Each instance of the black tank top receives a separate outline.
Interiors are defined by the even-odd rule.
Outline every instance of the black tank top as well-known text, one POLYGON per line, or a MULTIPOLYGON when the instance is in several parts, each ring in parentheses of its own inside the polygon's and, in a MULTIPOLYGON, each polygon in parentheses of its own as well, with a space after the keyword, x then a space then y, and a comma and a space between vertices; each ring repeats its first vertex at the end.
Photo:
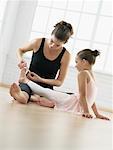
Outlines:
MULTIPOLYGON (((29 70, 37 74, 41 77, 47 79, 55 79, 57 73, 59 69, 61 64, 61 60, 63 55, 66 50, 63 46, 63 49, 61 53, 60 53, 56 59, 52 60, 47 59, 44 55, 43 50, 44 46, 45 38, 43 38, 39 49, 37 52, 33 52, 33 53, 30 65, 29 70)), ((53 89, 53 86, 43 83, 37 82, 36 83, 43 87, 53 89)))

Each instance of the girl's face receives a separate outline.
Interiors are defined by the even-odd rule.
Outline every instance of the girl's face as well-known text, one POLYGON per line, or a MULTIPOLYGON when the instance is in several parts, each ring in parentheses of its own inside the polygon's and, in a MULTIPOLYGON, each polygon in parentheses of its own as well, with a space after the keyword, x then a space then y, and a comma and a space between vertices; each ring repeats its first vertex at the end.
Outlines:
POLYGON ((61 49, 64 43, 65 42, 60 42, 62 41, 58 40, 53 34, 50 39, 48 44, 49 48, 49 49, 53 50, 57 50, 61 49))
POLYGON ((75 67, 76 67, 78 71, 80 71, 84 70, 84 60, 82 60, 77 56, 75 61, 76 63, 75 67))

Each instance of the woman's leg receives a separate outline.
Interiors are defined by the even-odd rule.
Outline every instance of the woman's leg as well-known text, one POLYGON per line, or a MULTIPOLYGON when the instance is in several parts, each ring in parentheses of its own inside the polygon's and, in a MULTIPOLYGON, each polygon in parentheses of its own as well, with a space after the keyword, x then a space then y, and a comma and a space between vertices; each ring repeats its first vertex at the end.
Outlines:
MULTIPOLYGON (((42 97, 41 97, 37 94, 33 94, 32 96, 31 94, 30 101, 35 102, 39 105, 47 107, 54 107, 55 106, 54 102, 49 100, 49 99, 42 97)), ((23 81, 23 84, 27 84, 29 81, 29 80, 26 76, 26 68, 25 68, 21 69, 21 71, 19 81, 20 82, 22 83, 23 81)))
POLYGON ((26 91, 21 91, 20 87, 15 83, 13 83, 10 88, 10 95, 16 100, 21 103, 26 104, 28 101, 29 97, 28 93, 24 92, 26 91))
MULTIPOLYGON (((28 86, 28 85, 21 83, 19 83, 19 85, 15 83, 13 83, 10 88, 10 94, 13 98, 19 102, 24 104, 28 103, 30 96, 32 91, 31 90, 28 86)), ((25 69, 21 71, 19 79, 21 81, 23 77, 23 72, 26 72, 26 69, 25 69)))
POLYGON ((42 97, 38 96, 40 95, 34 94, 32 95, 31 96, 30 101, 35 102, 37 104, 41 106, 53 108, 55 105, 56 104, 52 101, 46 98, 42 97))
POLYGON ((40 98, 40 96, 36 94, 32 94, 34 95, 31 95, 30 100, 32 102, 38 102, 40 98))
POLYGON ((48 99, 49 100, 54 101, 56 103, 62 103, 66 102, 67 99, 70 98, 70 95, 69 95, 65 93, 60 92, 52 90, 48 88, 41 87, 41 86, 37 84, 32 81, 31 81, 28 79, 27 78, 25 74, 26 70, 25 72, 25 69, 22 69, 21 73, 20 82, 22 82, 27 83, 27 84, 33 92, 33 93, 38 95, 41 96, 42 96, 48 99))
POLYGON ((57 103, 62 103, 66 101, 70 96, 69 94, 68 96, 68 94, 56 91, 46 88, 44 88, 31 81, 30 81, 26 83, 28 84, 28 85, 34 93, 44 97, 48 99, 57 103))

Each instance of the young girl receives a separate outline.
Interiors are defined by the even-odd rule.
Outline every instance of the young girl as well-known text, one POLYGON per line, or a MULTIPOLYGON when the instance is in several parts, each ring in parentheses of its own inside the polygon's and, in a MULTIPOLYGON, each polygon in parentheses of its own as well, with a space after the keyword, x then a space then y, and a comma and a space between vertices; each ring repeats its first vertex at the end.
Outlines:
MULTIPOLYGON (((93 51, 89 49, 85 49, 78 52, 78 53, 76 57, 76 67, 79 72, 78 75, 78 81, 79 93, 74 94, 70 95, 63 93, 59 92, 49 89, 41 87, 33 82, 27 79, 25 74, 26 70, 24 68, 21 72, 20 81, 21 82, 27 83, 34 93, 36 93, 41 96, 42 95, 46 97, 45 99, 41 98, 37 99, 38 102, 44 106, 48 103, 48 99, 55 102, 55 109, 63 111, 72 112, 78 114, 82 114, 83 117, 89 118, 93 118, 93 114, 92 116, 91 111, 92 109, 97 119, 98 118, 108 120, 110 119, 104 116, 99 113, 96 106, 95 101, 97 90, 94 77, 92 70, 92 66, 95 64, 95 60, 98 55, 100 54, 99 51, 95 50, 93 51)), ((32 75, 32 72, 31 73, 32 75)), ((16 85, 15 86, 16 88, 16 85)), ((19 92, 19 89, 18 90, 19 92)))

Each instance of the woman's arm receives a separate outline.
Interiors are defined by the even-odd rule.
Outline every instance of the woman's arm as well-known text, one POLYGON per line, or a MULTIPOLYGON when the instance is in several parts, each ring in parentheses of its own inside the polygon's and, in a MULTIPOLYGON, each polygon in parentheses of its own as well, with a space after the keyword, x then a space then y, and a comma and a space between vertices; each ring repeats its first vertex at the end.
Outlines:
POLYGON ((101 119, 110 120, 109 118, 102 115, 98 112, 96 104, 94 103, 92 106, 93 111, 96 117, 97 118, 101 119))
POLYGON ((39 47, 42 39, 41 38, 39 39, 35 39, 27 43, 22 47, 20 47, 17 51, 17 55, 19 62, 18 66, 19 66, 20 69, 27 66, 25 65, 27 64, 23 58, 23 54, 29 51, 34 51, 35 52, 39 47))
POLYGON ((61 86, 65 78, 68 68, 70 60, 70 53, 66 51, 66 52, 63 57, 61 61, 61 64, 58 76, 56 79, 47 79, 43 78, 32 72, 31 71, 31 75, 29 74, 28 78, 33 81, 39 82, 54 86, 61 86))

